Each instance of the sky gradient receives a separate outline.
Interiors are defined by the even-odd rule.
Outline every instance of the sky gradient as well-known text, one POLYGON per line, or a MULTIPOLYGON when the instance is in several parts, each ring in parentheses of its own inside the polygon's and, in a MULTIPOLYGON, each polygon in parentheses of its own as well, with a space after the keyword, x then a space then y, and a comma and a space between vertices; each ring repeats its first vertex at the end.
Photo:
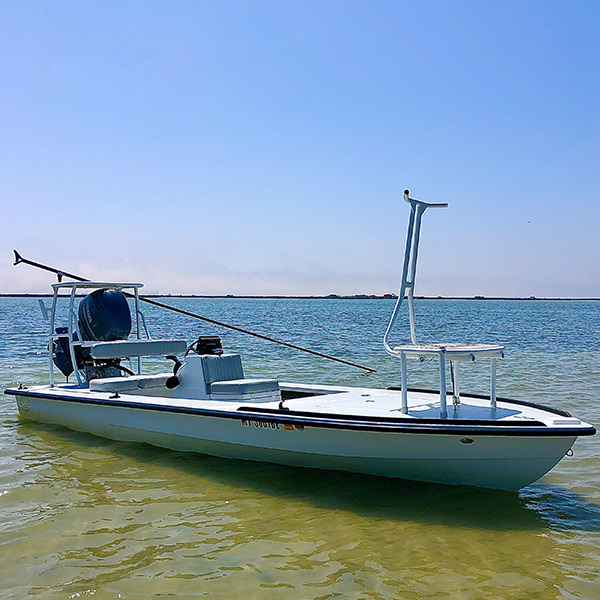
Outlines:
POLYGON ((49 291, 53 277, 26 266, 12 267, 14 247, 25 257, 99 280, 143 281, 147 293, 319 295, 398 292, 408 212, 401 193, 407 186, 414 197, 433 202, 449 202, 450 208, 425 213, 416 294, 465 295, 600 297, 600 3, 541 1, 275 1, 5 2, 0 5, 0 197, 4 215, 0 247, 0 293, 49 291))

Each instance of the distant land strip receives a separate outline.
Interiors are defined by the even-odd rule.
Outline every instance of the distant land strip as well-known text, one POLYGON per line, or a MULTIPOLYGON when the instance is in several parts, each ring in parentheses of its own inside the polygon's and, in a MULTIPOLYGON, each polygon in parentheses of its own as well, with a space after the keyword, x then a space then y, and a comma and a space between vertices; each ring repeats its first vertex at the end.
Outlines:
MULTIPOLYGON (((231 294, 223 295, 177 294, 140 294, 147 298, 218 299, 279 299, 338 300, 374 300, 378 299, 397 300, 397 295, 393 294, 375 295, 362 294, 348 295, 331 294, 327 295, 235 295, 231 294)), ((477 295, 473 296, 413 296, 419 300, 493 300, 546 301, 600 301, 600 297, 567 297, 509 296, 488 296, 477 295)), ((0 297, 33 298, 54 297, 49 293, 0 293, 0 297)), ((76 294, 77 297, 82 297, 87 294, 76 294)), ((64 294, 59 297, 68 297, 70 294, 64 294)))

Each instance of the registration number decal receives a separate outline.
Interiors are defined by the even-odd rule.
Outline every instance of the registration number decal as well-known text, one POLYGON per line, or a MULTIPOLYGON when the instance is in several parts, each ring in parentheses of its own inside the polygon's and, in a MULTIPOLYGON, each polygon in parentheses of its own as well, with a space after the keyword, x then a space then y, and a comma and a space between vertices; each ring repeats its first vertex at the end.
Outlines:
POLYGON ((257 419, 242 419, 240 424, 244 427, 251 427, 265 429, 280 430, 282 429, 288 431, 300 430, 304 430, 304 426, 298 425, 285 424, 272 421, 268 421, 257 419))

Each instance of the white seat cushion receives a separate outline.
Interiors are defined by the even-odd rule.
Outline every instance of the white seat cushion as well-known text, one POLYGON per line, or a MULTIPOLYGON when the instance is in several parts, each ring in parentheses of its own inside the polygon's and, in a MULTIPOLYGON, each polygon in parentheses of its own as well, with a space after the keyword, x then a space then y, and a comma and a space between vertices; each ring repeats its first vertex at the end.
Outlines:
POLYGON ((204 375, 204 379, 207 384, 211 384, 217 382, 243 379, 244 375, 241 358, 239 354, 224 354, 220 355, 202 355, 202 366, 204 375))
POLYGON ((166 380, 173 374, 169 373, 162 373, 162 374, 139 376, 124 377, 102 378, 89 381, 89 390, 100 392, 135 391, 139 389, 145 389, 163 387, 166 389, 166 380))
POLYGON ((185 340, 160 339, 152 340, 130 340, 103 342, 83 342, 82 347, 90 349, 91 356, 95 359, 107 359, 137 356, 162 356, 182 354, 187 350, 187 344, 185 340))
POLYGON ((237 379, 239 380, 220 381, 212 383, 209 389, 211 394, 221 394, 236 395, 240 396, 246 394, 250 394, 266 392, 275 392, 279 391, 279 385, 277 380, 271 379, 237 379))

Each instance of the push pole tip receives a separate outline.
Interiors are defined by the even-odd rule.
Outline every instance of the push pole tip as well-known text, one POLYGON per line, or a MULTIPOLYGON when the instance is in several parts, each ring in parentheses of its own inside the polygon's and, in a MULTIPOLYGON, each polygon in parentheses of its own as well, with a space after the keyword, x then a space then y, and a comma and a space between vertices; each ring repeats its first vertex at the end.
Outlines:
POLYGON ((403 193, 404 195, 404 200, 408 202, 409 200, 409 195, 410 193, 408 189, 405 189, 403 193))
POLYGON ((23 259, 19 253, 15 250, 13 250, 15 257, 15 262, 14 260, 13 266, 15 266, 21 262, 22 262, 23 259))

